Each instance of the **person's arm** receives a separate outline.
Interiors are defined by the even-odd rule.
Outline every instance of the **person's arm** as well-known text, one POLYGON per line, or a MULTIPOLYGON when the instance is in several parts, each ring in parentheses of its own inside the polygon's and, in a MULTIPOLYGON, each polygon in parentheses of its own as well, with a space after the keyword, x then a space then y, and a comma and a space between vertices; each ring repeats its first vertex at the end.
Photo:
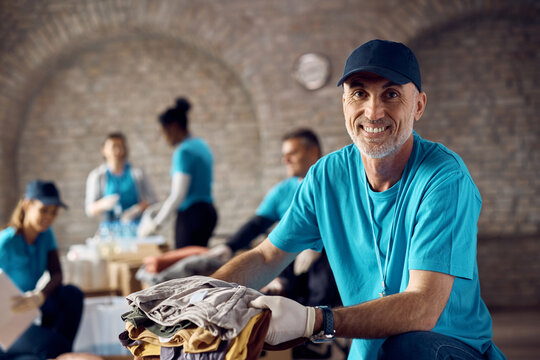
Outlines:
POLYGON ((49 251, 47 254, 47 269, 50 275, 50 279, 46 286, 42 290, 36 289, 28 291, 21 295, 12 298, 12 310, 17 313, 22 313, 36 308, 40 308, 47 298, 62 282, 62 275, 60 263, 57 250, 55 249, 49 251))
POLYGON ((85 207, 85 211, 88 217, 94 217, 100 215, 106 211, 112 210, 119 200, 119 194, 113 194, 102 197, 103 187, 101 183, 103 180, 103 174, 102 167, 99 167, 91 172, 88 177, 86 184, 85 207))
POLYGON ((234 234, 227 240, 226 244, 233 252, 248 246, 250 242, 258 236, 264 233, 273 225, 275 221, 269 218, 263 216, 255 215, 248 221, 234 234))
POLYGON ((100 198, 99 189, 99 176, 97 170, 93 170, 88 176, 86 183, 85 206, 85 211, 88 217, 92 217, 100 214, 101 212, 99 208, 95 205, 96 201, 100 198))
POLYGON ((62 273, 61 266, 57 250, 50 250, 47 255, 47 269, 50 276, 50 280, 42 290, 42 291, 46 299, 58 286, 62 284, 63 277, 62 273))
POLYGON ((148 177, 142 168, 138 168, 131 171, 137 171, 137 186, 140 191, 140 197, 141 201, 137 204, 141 207, 141 212, 145 210, 148 206, 156 202, 157 198, 148 177))
MULTIPOLYGON (((452 289, 454 277, 444 273, 416 270, 410 270, 410 281, 404 292, 377 299, 354 306, 333 309, 335 331, 337 337, 358 338, 381 338, 411 331, 429 331, 434 327, 446 305, 452 289)), ((314 333, 319 332, 322 328, 322 311, 317 308, 314 333)))
POLYGON ((121 220, 124 222, 128 222, 132 221, 138 217, 151 205, 157 201, 156 197, 150 182, 146 174, 142 168, 136 168, 132 167, 130 171, 132 177, 135 182, 135 188, 138 194, 139 202, 124 210, 121 216, 121 220))
POLYGON ((171 191, 168 197, 165 201, 157 215, 155 216, 154 221, 158 228, 160 226, 169 218, 169 216, 177 210, 179 206, 185 198, 190 185, 191 180, 191 176, 184 173, 178 172, 173 175, 172 180, 171 187, 171 191))
POLYGON ((147 222, 141 222, 137 232, 139 237, 146 237, 154 233, 162 226, 172 213, 176 211, 186 196, 191 180, 191 176, 177 171, 172 178, 171 191, 168 197, 163 204, 155 217, 147 222))
POLYGON ((298 254, 283 251, 272 244, 267 237, 263 242, 253 249, 239 255, 233 258, 214 273, 211 277, 244 285, 255 289, 259 289, 266 285, 280 273, 294 258, 298 254))
MULTIPOLYGON (((351 338, 381 338, 412 331, 430 331, 435 326, 448 300, 453 285, 454 277, 446 274, 427 271, 411 270, 409 285, 404 292, 377 299, 354 306, 333 309, 335 336, 351 338)), ((272 317, 266 339, 268 343, 274 345, 302 337, 309 337, 322 331, 323 327, 323 310, 310 307, 306 307, 293 300, 279 296, 260 296, 249 304, 256 308, 269 308, 272 312, 272 317)))

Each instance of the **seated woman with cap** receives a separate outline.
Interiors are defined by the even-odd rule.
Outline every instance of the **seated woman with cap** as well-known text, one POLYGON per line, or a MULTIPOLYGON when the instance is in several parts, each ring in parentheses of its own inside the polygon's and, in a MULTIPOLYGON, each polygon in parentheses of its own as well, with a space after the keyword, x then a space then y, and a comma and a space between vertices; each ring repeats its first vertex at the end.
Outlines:
MULTIPOLYGON (((74 285, 62 285, 62 273, 57 248, 56 240, 51 227, 58 213, 59 207, 68 208, 61 200, 58 189, 53 182, 34 180, 27 185, 24 197, 17 205, 6 228, 0 232, 0 268, 23 293, 12 299, 12 312, 23 312, 39 308, 41 312, 41 326, 31 325, 10 347, 4 355, 29 355, 24 358, 52 358, 71 350, 81 317, 83 306, 83 293, 74 285), (41 290, 35 286, 45 271, 49 272, 50 280, 41 290)), ((0 359, 3 353, 0 349, 0 359)))

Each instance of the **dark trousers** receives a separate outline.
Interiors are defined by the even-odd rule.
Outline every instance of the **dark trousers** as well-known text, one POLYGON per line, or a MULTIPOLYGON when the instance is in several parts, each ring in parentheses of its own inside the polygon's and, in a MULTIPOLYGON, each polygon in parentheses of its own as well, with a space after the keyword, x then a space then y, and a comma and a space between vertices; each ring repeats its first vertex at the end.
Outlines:
POLYGON ((379 360, 399 359, 404 360, 476 360, 485 360, 485 358, 481 353, 464 343, 454 338, 433 332, 427 331, 415 331, 401 334, 390 337, 383 343, 378 355, 379 360))
POLYGON ((176 248, 179 248, 191 245, 207 246, 209 239, 211 236, 217 223, 217 212, 212 204, 204 202, 200 202, 192 205, 184 211, 179 211, 177 214, 175 232, 175 244, 176 248))
POLYGON ((41 308, 42 316, 42 322, 41 326, 31 325, 14 343, 5 354, 0 351, 0 360, 15 359, 19 360, 28 359, 43 359, 54 358, 63 353, 71 352, 73 343, 80 321, 83 308, 83 293, 76 287, 72 285, 62 285, 57 288, 46 300, 41 308))

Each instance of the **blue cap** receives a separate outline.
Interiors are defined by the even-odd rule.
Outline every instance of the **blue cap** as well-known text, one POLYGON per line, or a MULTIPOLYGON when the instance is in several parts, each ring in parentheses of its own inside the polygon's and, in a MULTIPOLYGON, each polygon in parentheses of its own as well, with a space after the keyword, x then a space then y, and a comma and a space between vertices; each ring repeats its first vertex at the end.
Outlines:
POLYGON ((30 199, 36 199, 40 201, 45 205, 57 205, 62 207, 67 208, 67 205, 62 202, 60 198, 60 194, 57 188, 53 182, 38 180, 34 180, 29 182, 26 188, 25 198, 30 199))
POLYGON ((421 79, 419 65, 414 54, 408 47, 401 43, 378 39, 372 40, 356 48, 349 56, 346 62, 342 78, 338 81, 337 86, 341 86, 346 79, 353 74, 359 72, 367 72, 374 73, 400 85, 412 82, 421 92, 421 79))

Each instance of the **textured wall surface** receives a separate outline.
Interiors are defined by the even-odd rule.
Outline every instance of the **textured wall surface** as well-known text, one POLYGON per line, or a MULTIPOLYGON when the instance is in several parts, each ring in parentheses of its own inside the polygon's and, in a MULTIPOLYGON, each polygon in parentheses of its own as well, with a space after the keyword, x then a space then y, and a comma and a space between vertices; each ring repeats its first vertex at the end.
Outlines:
POLYGON ((285 132, 299 126, 310 126, 320 134, 326 153, 350 143, 343 124, 340 89, 335 87, 347 55, 360 43, 376 37, 406 42, 416 53, 422 66, 423 86, 428 95, 428 108, 416 128, 423 137, 443 143, 462 156, 483 196, 483 208, 479 223, 478 257, 484 297, 490 306, 540 305, 540 272, 535 264, 540 256, 540 147, 539 90, 540 6, 537 1, 415 1, 283 0, 175 1, 171 0, 17 1, 0 0, 0 222, 4 224, 28 180, 36 177, 56 180, 70 209, 59 217, 54 228, 63 251, 94 233, 97 221, 86 218, 83 211, 84 185, 88 172, 100 163, 99 147, 106 133, 119 129, 128 135, 131 162, 146 169, 161 200, 168 195, 171 150, 160 137, 155 117, 181 94, 190 98, 193 104, 190 119, 193 133, 206 139, 216 156, 214 195, 220 216, 217 234, 229 234, 251 215, 267 190, 286 175, 280 162, 280 137, 285 132), (332 67, 329 82, 318 91, 305 90, 292 76, 295 61, 304 53, 317 52, 328 58, 332 67))

